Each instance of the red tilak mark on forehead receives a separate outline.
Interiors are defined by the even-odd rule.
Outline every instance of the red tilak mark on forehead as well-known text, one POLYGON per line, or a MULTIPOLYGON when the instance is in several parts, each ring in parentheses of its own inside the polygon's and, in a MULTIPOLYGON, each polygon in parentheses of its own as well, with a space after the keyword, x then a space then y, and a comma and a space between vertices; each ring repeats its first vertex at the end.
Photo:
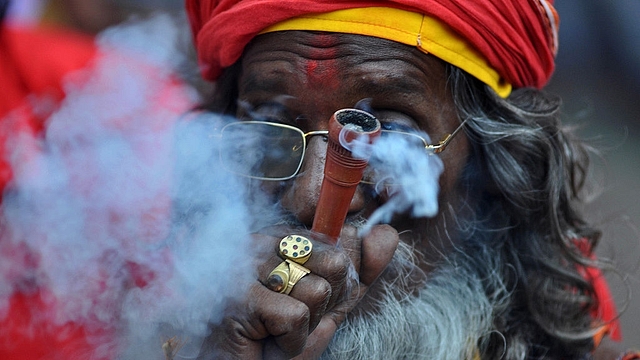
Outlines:
POLYGON ((336 60, 333 59, 329 60, 307 60, 305 66, 306 75, 310 87, 321 87, 333 89, 337 89, 340 84, 340 80, 336 64, 336 60))
POLYGON ((337 89, 340 82, 335 59, 331 59, 329 60, 307 60, 305 66, 306 72, 306 76, 310 86, 321 86, 333 89, 337 89))
POLYGON ((314 48, 310 52, 305 65, 306 75, 311 86, 322 86, 334 89, 338 88, 339 84, 337 57, 336 43, 336 39, 334 35, 322 34, 318 34, 312 38, 311 44, 314 48))

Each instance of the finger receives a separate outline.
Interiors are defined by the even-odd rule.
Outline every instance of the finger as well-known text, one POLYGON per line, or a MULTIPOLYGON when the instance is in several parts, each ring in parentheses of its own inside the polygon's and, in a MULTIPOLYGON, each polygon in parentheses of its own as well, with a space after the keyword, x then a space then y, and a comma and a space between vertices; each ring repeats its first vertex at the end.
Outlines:
POLYGON ((280 334, 273 337, 276 345, 286 356, 288 358, 294 357, 302 352, 306 343, 307 338, 309 334, 308 328, 309 314, 303 303, 297 302, 299 307, 292 309, 288 309, 288 322, 275 324, 269 323, 267 326, 270 332, 276 333, 281 332, 280 334), (291 313, 295 311, 295 315, 291 313))
MULTIPOLYGON (((312 241, 313 247, 309 260, 301 265, 309 268, 313 267, 316 273, 323 277, 328 276, 333 276, 341 278, 340 274, 335 274, 335 271, 348 262, 336 247, 319 242, 306 231, 300 230, 290 230, 289 234, 297 234, 306 237, 312 241)), ((253 236, 258 262, 259 274, 267 274, 287 257, 280 255, 279 247, 280 241, 286 236, 278 235, 269 236, 262 234, 256 234, 253 236)))
POLYGON ((355 269, 359 272, 361 260, 361 253, 362 239, 358 235, 358 231, 356 227, 352 225, 345 225, 342 230, 340 238, 339 246, 349 257, 355 269))
MULTIPOLYGON (((332 294, 332 288, 328 281, 323 278, 312 273, 305 276, 296 283, 289 294, 281 293, 277 293, 283 296, 290 296, 306 304, 309 309, 310 316, 309 325, 310 331, 313 331, 326 311, 329 302, 332 294)), ((260 280, 269 290, 276 291, 270 285, 268 280, 260 280)))
POLYGON ((370 285, 376 280, 392 259, 399 242, 399 236, 397 232, 393 227, 384 224, 375 226, 362 238, 358 238, 358 230, 352 226, 344 226, 341 235, 341 245, 344 249, 351 259, 358 273, 359 281, 366 285, 370 285))
POLYGON ((362 258, 360 268, 360 281, 366 285, 370 285, 376 280, 391 261, 400 241, 398 233, 394 228, 388 225, 378 225, 373 227, 369 233, 364 238, 362 242, 362 258))
MULTIPOLYGON (((310 258, 303 266, 312 271, 296 283, 289 295, 304 303, 308 306, 310 314, 310 331, 315 328, 327 310, 343 299, 348 291, 347 283, 356 284, 358 276, 354 276, 354 269, 350 259, 343 249, 321 243, 309 234, 304 234, 314 243, 310 258)), ((264 254, 265 258, 259 266, 259 280, 268 288, 275 290, 268 280, 271 272, 283 263, 283 259, 277 255, 279 250, 275 249, 269 254, 264 254)), ((268 241, 273 244, 275 239, 281 239, 282 236, 271 237, 263 235, 262 240, 268 241)), ((283 285, 284 278, 275 278, 281 282, 273 282, 283 285)), ((291 267, 285 264, 285 268, 291 267)))
MULTIPOLYGON (((300 279, 293 287, 288 295, 281 293, 284 296, 290 296, 306 304, 309 309, 310 315, 310 321, 309 326, 311 331, 315 328, 326 311, 330 299, 333 292, 331 284, 324 278, 311 272, 300 279)), ((288 268, 291 275, 291 267, 298 265, 293 263, 289 264, 276 256, 272 256, 259 266, 260 282, 265 285, 268 289, 280 293, 277 286, 286 286, 287 280, 281 276, 276 276, 272 281, 270 275, 273 270, 280 267, 288 268)))
POLYGON ((345 298, 358 281, 357 274, 350 258, 344 250, 333 246, 330 246, 317 253, 313 253, 309 261, 305 264, 314 274, 323 278, 329 283, 331 290, 331 295, 326 307, 329 309, 345 298))
MULTIPOLYGON (((349 257, 342 248, 322 243, 315 239, 315 234, 303 234, 312 241, 313 247, 309 259, 305 262, 303 266, 310 270, 312 274, 325 279, 329 285, 329 289, 326 289, 326 284, 316 283, 311 291, 315 294, 330 294, 331 298, 329 302, 329 308, 332 302, 338 301, 345 293, 345 285, 349 282, 353 282, 356 278, 353 273, 353 266, 349 257)), ((310 307, 316 308, 314 304, 308 303, 310 307)), ((309 275, 306 280, 305 283, 309 283, 309 275)), ((269 266, 275 266, 271 262, 269 266)))
POLYGON ((338 328, 338 324, 330 317, 325 317, 313 332, 309 336, 302 354, 294 358, 296 360, 303 360, 318 359, 326 349, 338 328))
POLYGON ((226 309, 225 316, 220 323, 213 327, 211 332, 201 349, 200 358, 259 359, 263 358, 265 349, 263 345, 271 339, 277 346, 277 351, 271 348, 271 353, 283 358, 290 358, 301 353, 305 345, 308 334, 308 325, 309 313, 306 305, 290 297, 273 292, 256 282, 248 291, 245 300, 226 309))
POLYGON ((332 295, 332 290, 330 284, 324 279, 311 273, 297 283, 289 295, 290 296, 306 304, 309 310, 310 317, 309 320, 309 332, 313 331, 321 320, 323 315, 325 314, 332 295))
POLYGON ((304 265, 306 267, 312 270, 313 273, 324 278, 332 285, 343 283, 345 278, 348 274, 349 270, 353 265, 349 255, 342 249, 332 246, 319 246, 316 252, 316 244, 314 241, 314 249, 309 259, 304 265))
MULTIPOLYGON (((260 323, 264 328, 266 333, 272 336, 278 348, 289 358, 297 355, 301 353, 305 345, 309 332, 309 321, 310 315, 308 307, 304 303, 297 300, 292 297, 273 292, 259 285, 259 289, 254 292, 255 299, 253 302, 254 309, 252 319, 260 319, 260 323)), ((257 335, 262 335, 259 331, 257 335)))

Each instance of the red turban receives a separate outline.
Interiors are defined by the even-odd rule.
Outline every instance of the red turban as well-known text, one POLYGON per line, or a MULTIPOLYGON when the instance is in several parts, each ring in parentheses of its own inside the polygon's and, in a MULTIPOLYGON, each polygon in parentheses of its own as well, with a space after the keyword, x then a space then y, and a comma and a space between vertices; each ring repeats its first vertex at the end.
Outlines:
MULTIPOLYGON (((292 18, 356 8, 383 7, 403 10, 437 19, 454 34, 462 38, 475 51, 486 60, 487 68, 494 69, 500 78, 499 82, 509 84, 509 90, 502 90, 501 95, 507 96, 511 86, 542 88, 548 81, 554 69, 554 61, 557 45, 558 16, 552 6, 552 0, 496 0, 492 1, 458 0, 333 1, 318 0, 186 0, 187 9, 196 43, 204 77, 214 81, 222 70, 237 61, 248 42, 267 28, 292 18)), ((500 93, 499 86, 481 78, 500 93)), ((360 33, 357 28, 345 32, 360 33)), ((477 77, 475 73, 455 64, 477 77)), ((446 57, 445 61, 454 63, 446 57)))

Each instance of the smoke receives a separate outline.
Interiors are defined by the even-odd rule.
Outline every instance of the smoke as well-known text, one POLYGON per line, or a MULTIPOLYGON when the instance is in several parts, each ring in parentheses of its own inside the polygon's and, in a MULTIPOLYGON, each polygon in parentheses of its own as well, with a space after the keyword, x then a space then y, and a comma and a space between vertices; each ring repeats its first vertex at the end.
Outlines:
POLYGON ((76 354, 79 358, 163 358, 161 343, 175 334, 184 345, 179 356, 192 357, 199 346, 198 340, 207 334, 207 323, 218 321, 228 299, 242 296, 243 284, 256 280, 251 265, 246 181, 221 170, 217 163, 221 145, 211 134, 231 120, 213 115, 184 116, 198 101, 195 91, 175 77, 173 70, 179 63, 174 45, 180 33, 173 20, 165 16, 158 16, 146 21, 110 29, 99 37, 100 54, 90 68, 72 76, 64 103, 48 120, 42 136, 25 131, 16 133, 6 142, 14 177, 3 196, 0 248, 0 321, 8 315, 10 298, 19 293, 39 295, 51 307, 34 310, 30 332, 37 333, 36 328, 74 323, 83 328, 94 350, 90 353, 76 354))
MULTIPOLYGON (((355 156, 369 159, 370 171, 366 175, 368 179, 373 182, 375 191, 379 194, 385 193, 388 199, 385 203, 374 211, 360 230, 360 234, 364 235, 376 224, 390 222, 394 214, 408 213, 414 217, 434 217, 438 211, 438 197, 439 187, 438 180, 443 171, 444 167, 440 158, 426 151, 421 141, 415 142, 417 138, 400 133, 388 132, 376 140, 372 145, 368 145, 366 141, 354 141, 351 145, 351 150, 355 156)), ((422 137, 429 142, 427 133, 418 133, 422 137)))
MULTIPOLYGON (((48 120, 41 136, 27 131, 13 131, 6 144, 13 173, 12 182, 4 192, 0 218, 0 321, 7 318, 12 297, 17 294, 38 295, 45 306, 35 309, 25 333, 38 333, 37 329, 73 323, 82 328, 91 346, 73 358, 163 359, 162 343, 176 335, 180 358, 195 357, 202 338, 207 335, 207 324, 219 321, 228 301, 242 297, 245 285, 257 278, 251 265, 250 226, 261 218, 276 218, 274 212, 260 213, 270 203, 244 179, 222 169, 219 161, 227 146, 214 136, 233 119, 189 112, 199 100, 194 89, 177 78, 174 70, 183 64, 175 45, 182 39, 180 27, 169 17, 157 16, 152 19, 107 30, 98 39, 100 53, 90 68, 72 76, 66 86, 67 98, 48 120)), ((373 147, 354 147, 354 153, 371 156, 370 164, 376 171, 379 192, 386 191, 393 196, 370 217, 364 232, 375 224, 389 221, 394 213, 409 211, 415 216, 433 216, 437 210, 437 180, 443 166, 438 157, 428 155, 423 148, 410 148, 403 138, 393 135, 380 138, 373 147)), ((260 151, 243 153, 250 168, 261 161, 260 151)), ((239 139, 252 140, 245 132, 239 139)), ((6 337, 5 329, 0 329, 0 337, 6 337)))

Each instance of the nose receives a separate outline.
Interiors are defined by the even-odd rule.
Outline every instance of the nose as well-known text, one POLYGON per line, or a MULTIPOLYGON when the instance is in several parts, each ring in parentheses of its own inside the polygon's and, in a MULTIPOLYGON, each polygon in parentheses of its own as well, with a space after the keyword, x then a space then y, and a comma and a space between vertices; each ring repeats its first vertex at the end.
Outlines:
MULTIPOLYGON (((327 143, 325 138, 317 136, 309 139, 304 161, 299 174, 292 180, 292 184, 285 191, 281 200, 282 206, 288 211, 295 216, 298 221, 307 226, 311 227, 316 210, 322 182, 324 175, 324 166, 326 159, 326 155, 327 143)), ((356 212, 362 210, 365 204, 364 195, 359 187, 356 191, 350 203, 349 210, 350 213, 356 212)))

